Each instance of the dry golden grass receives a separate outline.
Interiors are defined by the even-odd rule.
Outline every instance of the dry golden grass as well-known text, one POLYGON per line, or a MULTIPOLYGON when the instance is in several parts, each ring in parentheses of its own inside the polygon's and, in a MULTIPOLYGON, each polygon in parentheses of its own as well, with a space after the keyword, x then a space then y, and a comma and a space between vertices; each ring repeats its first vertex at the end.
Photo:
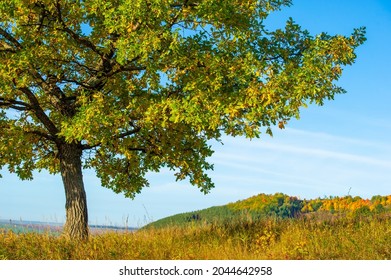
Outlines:
POLYGON ((378 216, 348 218, 321 216, 279 220, 271 219, 259 221, 236 221, 236 223, 192 225, 184 227, 170 227, 159 229, 146 229, 135 232, 119 233, 110 232, 92 235, 88 242, 80 243, 50 234, 34 233, 16 234, 9 231, 0 232, 0 259, 141 259, 203 259, 343 259, 391 259, 391 219, 389 215, 377 215, 378 216))

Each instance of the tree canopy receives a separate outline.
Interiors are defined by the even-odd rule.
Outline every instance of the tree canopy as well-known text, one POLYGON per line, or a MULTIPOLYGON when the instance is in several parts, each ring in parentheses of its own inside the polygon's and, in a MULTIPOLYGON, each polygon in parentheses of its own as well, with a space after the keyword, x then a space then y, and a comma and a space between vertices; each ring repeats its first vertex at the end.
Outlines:
POLYGON ((341 75, 344 66, 352 64, 356 58, 355 49, 365 41, 365 28, 358 28, 349 36, 326 34, 312 35, 289 18, 284 29, 269 30, 263 22, 271 12, 292 4, 289 0, 126 0, 105 1, 99 0, 10 0, 0 2, 0 168, 6 166, 22 179, 32 179, 32 171, 45 169, 54 174, 61 172, 64 177, 67 164, 61 166, 66 145, 79 151, 72 156, 80 159, 83 168, 94 168, 103 186, 132 197, 148 184, 144 174, 166 167, 173 169, 178 180, 187 179, 206 193, 214 186, 207 173, 213 166, 206 160, 213 152, 207 141, 219 138, 224 134, 234 136, 258 137, 264 132, 272 134, 271 128, 277 124, 281 129, 290 119, 299 117, 300 109, 311 103, 321 104, 344 90, 334 83, 341 75))

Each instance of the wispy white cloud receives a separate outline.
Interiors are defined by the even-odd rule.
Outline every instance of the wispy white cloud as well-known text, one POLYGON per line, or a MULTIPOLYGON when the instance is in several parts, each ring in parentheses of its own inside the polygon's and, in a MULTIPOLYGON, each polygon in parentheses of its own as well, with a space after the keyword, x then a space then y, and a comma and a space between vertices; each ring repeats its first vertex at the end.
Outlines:
POLYGON ((226 149, 224 153, 217 155, 217 158, 231 157, 231 159, 257 163, 263 158, 261 152, 268 151, 276 151, 288 154, 294 154, 297 156, 304 156, 322 158, 329 158, 339 160, 378 166, 387 168, 391 168, 391 161, 382 157, 391 158, 385 155, 391 155, 391 144, 381 143, 375 141, 363 140, 352 138, 337 136, 324 133, 312 132, 294 129, 288 129, 282 138, 269 140, 265 139, 258 141, 250 141, 247 139, 238 139, 228 138, 224 139, 225 143, 235 147, 231 147, 231 151, 226 149), (232 150, 239 151, 248 150, 252 150, 250 154, 231 154, 232 150), (369 156, 366 154, 371 154, 371 149, 376 156, 369 156), (348 154, 347 150, 354 150, 348 154))
MULTIPOLYGON (((384 149, 390 151, 391 149, 391 144, 372 139, 356 138, 349 137, 338 135, 331 134, 323 132, 317 132, 305 130, 291 128, 287 128, 281 132, 282 134, 286 132, 291 135, 297 136, 304 139, 318 140, 323 142, 336 143, 350 144, 371 147, 375 147, 378 149, 384 149)), ((371 123, 376 123, 378 124, 382 121, 378 120, 372 120, 371 123)), ((391 125, 389 125, 390 130, 391 129, 391 125)))
POLYGON ((345 195, 352 186, 357 195, 366 196, 388 193, 390 188, 389 183, 391 179, 391 145, 371 139, 358 139, 318 132, 314 132, 294 129, 286 129, 273 138, 267 138, 252 140, 241 138, 224 138, 222 147, 217 146, 216 151, 211 160, 215 165, 218 174, 216 178, 217 182, 233 187, 240 182, 255 191, 261 186, 264 189, 286 192, 307 197, 317 195, 345 195))
POLYGON ((331 158, 345 161, 365 163, 365 164, 379 166, 389 168, 391 168, 391 160, 386 160, 378 159, 373 157, 347 153, 342 152, 338 152, 322 149, 307 148, 281 144, 264 143, 263 148, 271 150, 275 150, 301 155, 305 155, 314 157, 327 158, 331 158))

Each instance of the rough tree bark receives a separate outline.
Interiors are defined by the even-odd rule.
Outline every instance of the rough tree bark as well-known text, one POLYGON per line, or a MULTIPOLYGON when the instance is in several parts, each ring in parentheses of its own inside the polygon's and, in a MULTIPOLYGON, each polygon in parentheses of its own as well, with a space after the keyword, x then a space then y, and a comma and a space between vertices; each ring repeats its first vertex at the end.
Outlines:
POLYGON ((81 146, 77 143, 73 144, 63 144, 59 146, 60 169, 65 191, 66 199, 66 222, 64 228, 64 235, 69 238, 83 240, 87 240, 89 235, 88 226, 88 216, 86 195, 84 187, 82 172, 82 165, 81 161, 82 151, 81 146))

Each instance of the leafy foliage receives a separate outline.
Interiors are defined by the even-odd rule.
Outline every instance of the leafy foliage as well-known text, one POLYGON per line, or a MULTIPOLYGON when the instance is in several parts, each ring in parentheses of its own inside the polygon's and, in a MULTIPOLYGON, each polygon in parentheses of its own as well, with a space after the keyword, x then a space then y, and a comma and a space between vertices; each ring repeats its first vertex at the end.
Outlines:
POLYGON ((355 29, 350 36, 322 34, 313 36, 290 19, 284 29, 268 30, 263 23, 271 12, 291 4, 290 0, 237 1, 205 0, 201 1, 185 0, 131 0, 113 1, 91 0, 85 1, 55 0, 11 0, 0 4, 0 167, 7 166, 9 171, 17 173, 21 179, 32 179, 32 171, 45 169, 52 173, 58 173, 60 169, 59 149, 67 142, 83 151, 82 158, 84 167, 95 169, 104 186, 132 197, 148 184, 145 175, 148 171, 157 171, 164 167, 177 170, 176 177, 179 181, 187 178, 204 193, 214 186, 206 172, 214 167, 206 160, 213 152, 207 140, 219 139, 222 134, 258 137, 263 130, 271 134, 271 127, 278 124, 281 129, 290 118, 299 117, 299 109, 309 103, 321 104, 344 90, 333 83, 340 77, 344 66, 352 64, 356 58, 355 49, 365 41, 364 28, 355 29))
POLYGON ((318 199, 310 201, 305 201, 304 206, 301 211, 305 213, 319 211, 326 211, 332 213, 365 214, 387 212, 391 211, 391 195, 387 196, 382 196, 378 195, 373 197, 370 199, 363 199, 358 196, 354 197, 350 196, 340 197, 333 197, 322 199, 318 199))

